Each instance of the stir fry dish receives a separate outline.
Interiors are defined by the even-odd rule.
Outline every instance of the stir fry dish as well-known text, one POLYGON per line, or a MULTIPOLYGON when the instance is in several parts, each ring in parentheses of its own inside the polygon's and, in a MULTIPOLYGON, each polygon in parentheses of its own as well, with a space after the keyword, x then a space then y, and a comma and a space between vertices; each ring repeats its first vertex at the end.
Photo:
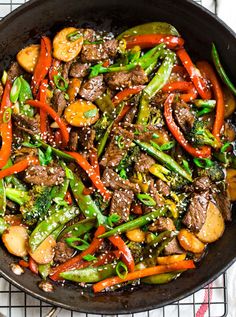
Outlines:
POLYGON ((53 37, 42 36, 38 42, 23 48, 17 53, 16 58, 3 73, 0 88, 1 105, 0 110, 1 139, 0 148, 0 229, 2 247, 16 257, 11 269, 18 275, 29 269, 43 278, 39 285, 44 291, 53 291, 54 285, 74 282, 83 288, 90 287, 96 293, 142 284, 163 284, 175 279, 188 270, 197 268, 209 245, 219 239, 224 234, 225 223, 232 220, 231 203, 236 200, 236 186, 235 127, 232 120, 236 105, 235 101, 236 89, 223 68, 216 46, 212 46, 212 62, 192 60, 184 46, 185 42, 176 29, 168 23, 153 22, 131 28, 116 37, 111 33, 85 28, 65 27, 53 37))

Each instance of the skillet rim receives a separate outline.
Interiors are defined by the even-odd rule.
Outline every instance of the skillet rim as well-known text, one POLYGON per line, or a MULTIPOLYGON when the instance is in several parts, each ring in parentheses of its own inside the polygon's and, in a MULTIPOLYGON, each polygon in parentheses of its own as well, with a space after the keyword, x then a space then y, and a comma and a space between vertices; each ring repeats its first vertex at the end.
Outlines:
MULTIPOLYGON (((185 293, 175 297, 174 299, 167 299, 158 304, 153 304, 142 306, 141 304, 138 308, 130 310, 127 308, 122 308, 118 311, 112 313, 119 314, 136 313, 159 308, 173 303, 191 295, 209 284, 226 271, 236 260, 236 253, 233 258, 216 273, 208 277, 206 276, 203 281, 189 291, 185 291, 185 293)), ((17 281, 7 275, 10 269, 9 268, 5 269, 0 267, 0 275, 12 284, 29 295, 30 295, 49 304, 71 310, 74 310, 83 313, 87 313, 94 314, 98 313, 105 314, 111 314, 111 310, 106 310, 106 308, 102 311, 88 310, 82 310, 77 306, 73 306, 62 303, 58 300, 52 299, 47 298, 47 293, 43 296, 30 289, 22 285, 17 281)), ((48 0, 30 0, 14 10, 5 16, 0 22, 0 29, 14 21, 14 18, 20 15, 25 11, 35 6, 40 2, 42 4, 48 0)), ((217 16, 213 13, 201 5, 191 0, 181 0, 182 3, 186 2, 188 4, 192 6, 197 8, 205 14, 213 19, 219 24, 236 40, 236 33, 223 21, 217 16)))

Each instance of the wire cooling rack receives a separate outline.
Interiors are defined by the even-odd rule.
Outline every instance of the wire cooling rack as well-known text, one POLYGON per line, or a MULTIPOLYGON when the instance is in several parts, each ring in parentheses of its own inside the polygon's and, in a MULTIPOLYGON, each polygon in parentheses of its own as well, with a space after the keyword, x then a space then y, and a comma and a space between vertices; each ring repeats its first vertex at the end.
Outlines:
MULTIPOLYGON (((159 309, 137 314, 127 314, 126 317, 204 317, 223 317, 227 316, 227 280, 226 273, 225 273, 211 284, 192 295, 171 305, 169 305, 159 309)), ((105 315, 99 316, 74 312, 51 306, 48 304, 34 298, 19 290, 9 283, 0 276, 0 317, 57 317, 87 317, 91 316, 102 317, 109 316, 105 315)), ((28 0, 19 0, 15 2, 12 0, 1 0, 0 5, 0 19, 27 1, 28 0)), ((202 0, 195 0, 197 3, 201 4, 202 0)), ((216 7, 216 0, 215 2, 215 9, 216 7)), ((118 317, 118 315, 113 316, 118 317)))

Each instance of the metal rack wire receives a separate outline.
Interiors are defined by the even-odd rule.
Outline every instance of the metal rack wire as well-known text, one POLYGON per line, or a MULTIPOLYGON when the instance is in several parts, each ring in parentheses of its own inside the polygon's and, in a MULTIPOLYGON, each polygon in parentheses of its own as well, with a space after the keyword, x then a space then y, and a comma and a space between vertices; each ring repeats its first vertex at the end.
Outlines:
MULTIPOLYGON (((227 280, 226 273, 225 273, 217 279, 217 280, 198 292, 182 300, 156 310, 148 311, 144 313, 124 315, 128 317, 182 317, 186 316, 191 317, 199 317, 204 315, 206 317, 223 317, 227 316, 227 280), (199 313, 199 309, 201 310, 201 314, 199 313)), ((49 317, 83 317, 96 316, 60 309, 62 308, 53 307, 22 292, 0 277, 0 317, 49 317)), ((1 0, 0 5, 0 19, 28 0, 18 0, 15 2, 12 0, 1 0)), ((194 0, 201 5, 202 0, 194 0)), ((98 317, 102 317, 109 316, 105 315, 100 316, 96 315, 98 317)), ((118 314, 113 316, 118 317, 118 314)))

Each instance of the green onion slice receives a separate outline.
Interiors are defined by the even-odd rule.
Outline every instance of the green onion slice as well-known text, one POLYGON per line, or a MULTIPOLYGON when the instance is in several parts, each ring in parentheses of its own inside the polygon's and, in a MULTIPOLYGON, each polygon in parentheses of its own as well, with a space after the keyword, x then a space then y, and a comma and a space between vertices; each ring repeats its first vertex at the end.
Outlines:
POLYGON ((156 204, 156 202, 150 195, 146 194, 137 194, 137 198, 145 205, 150 206, 155 206, 156 204))

